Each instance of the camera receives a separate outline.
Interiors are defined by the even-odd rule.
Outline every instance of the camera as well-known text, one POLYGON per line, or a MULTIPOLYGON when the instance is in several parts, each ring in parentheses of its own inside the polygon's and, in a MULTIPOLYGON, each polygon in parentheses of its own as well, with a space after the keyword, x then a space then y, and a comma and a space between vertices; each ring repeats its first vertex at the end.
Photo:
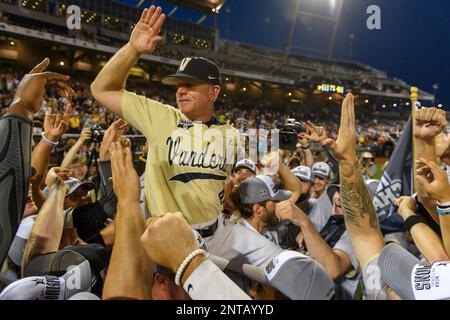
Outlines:
POLYGON ((297 134, 301 133, 306 131, 302 123, 295 120, 295 119, 290 118, 285 120, 287 121, 280 126, 276 126, 280 130, 279 137, 279 148, 285 150, 295 150, 297 145, 298 139, 297 134))
POLYGON ((97 125, 96 125, 92 127, 92 134, 91 138, 92 142, 97 143, 98 143, 102 142, 105 131, 101 126, 97 125))

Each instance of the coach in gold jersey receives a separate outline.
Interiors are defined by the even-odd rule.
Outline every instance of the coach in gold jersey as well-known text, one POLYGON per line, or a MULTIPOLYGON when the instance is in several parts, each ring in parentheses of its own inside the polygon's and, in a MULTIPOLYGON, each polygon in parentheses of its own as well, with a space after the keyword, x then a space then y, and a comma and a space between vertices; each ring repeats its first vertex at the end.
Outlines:
POLYGON ((183 59, 176 73, 164 79, 162 83, 177 86, 176 99, 179 109, 124 90, 124 85, 131 69, 142 54, 153 52, 157 43, 160 39, 159 32, 164 20, 161 8, 152 7, 144 10, 140 19, 132 33, 129 42, 113 56, 100 72, 91 86, 92 93, 97 101, 141 131, 147 137, 149 148, 145 176, 145 189, 147 204, 152 215, 159 215, 169 212, 182 212, 188 222, 204 236, 211 236, 217 226, 217 219, 222 209, 221 201, 226 180, 230 175, 235 161, 238 136, 238 131, 226 124, 219 123, 213 116, 213 105, 219 94, 221 85, 221 77, 219 69, 215 63, 200 57, 192 57, 183 59))

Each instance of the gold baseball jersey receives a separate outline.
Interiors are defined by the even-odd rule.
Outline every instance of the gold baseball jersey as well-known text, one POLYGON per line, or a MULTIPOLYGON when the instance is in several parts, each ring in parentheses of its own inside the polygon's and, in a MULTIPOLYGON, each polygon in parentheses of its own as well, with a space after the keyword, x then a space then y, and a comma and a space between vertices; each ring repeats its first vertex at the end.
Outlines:
POLYGON ((150 212, 154 217, 169 212, 181 211, 189 223, 197 225, 208 222, 216 218, 222 211, 222 201, 225 184, 232 171, 236 158, 236 153, 239 142, 239 132, 231 126, 214 121, 209 125, 199 122, 191 121, 178 109, 130 92, 123 91, 122 102, 122 112, 124 119, 144 134, 148 142, 148 154, 145 175, 145 195, 150 212))

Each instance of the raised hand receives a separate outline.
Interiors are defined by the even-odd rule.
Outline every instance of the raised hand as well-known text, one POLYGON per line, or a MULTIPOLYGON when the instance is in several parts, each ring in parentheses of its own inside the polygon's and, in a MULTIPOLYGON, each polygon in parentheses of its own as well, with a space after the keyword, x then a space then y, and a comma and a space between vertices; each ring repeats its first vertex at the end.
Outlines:
POLYGON ((84 143, 89 140, 91 139, 92 135, 92 129, 88 128, 84 128, 81 132, 80 136, 78 140, 79 141, 82 143, 84 143))
POLYGON ((67 83, 69 76, 64 75, 52 72, 44 72, 51 61, 46 57, 44 60, 32 69, 30 73, 25 75, 19 84, 15 95, 11 105, 12 109, 15 106, 20 105, 24 106, 27 112, 32 113, 39 111, 45 91, 45 87, 47 84, 54 85, 65 91, 67 96, 71 96, 74 92, 67 83))
POLYGON ((68 171, 69 170, 58 167, 54 167, 48 171, 45 181, 45 182, 48 187, 49 188, 58 183, 59 184, 63 184, 65 180, 67 180, 70 176, 68 171))
POLYGON ((415 122, 414 135, 415 137, 426 141, 430 141, 443 132, 448 123, 446 118, 446 114, 444 110, 439 109, 435 108, 423 108, 416 111, 415 116, 415 122))
POLYGON ((59 114, 51 114, 48 112, 46 112, 43 125, 44 129, 44 133, 48 140, 55 142, 59 140, 62 136, 67 131, 68 127, 68 123, 71 115, 72 107, 70 103, 67 103, 65 112, 63 115, 59 114))
POLYGON ((416 174, 416 180, 424 189, 431 197, 440 202, 450 202, 450 188, 447 175, 435 162, 429 161, 422 158, 416 161, 417 165, 416 174))
POLYGON ((104 161, 109 159, 109 150, 111 143, 119 141, 128 130, 128 123, 122 119, 118 119, 104 132, 104 134, 100 148, 99 157, 100 160, 104 161))
POLYGON ((341 115, 341 119, 339 131, 337 140, 335 141, 331 139, 326 139, 324 143, 330 145, 333 155, 340 161, 344 160, 353 162, 357 161, 356 150, 356 141, 357 137, 356 130, 356 124, 354 106, 354 97, 350 92, 345 98, 342 104, 341 115))
POLYGON ((325 128, 321 126, 315 126, 311 121, 307 121, 304 125, 308 132, 308 134, 304 133, 300 133, 298 137, 302 137, 306 138, 311 141, 318 142, 323 144, 326 139, 328 138, 326 132, 325 128))
POLYGON ((162 39, 159 35, 162 26, 166 16, 162 12, 162 7, 156 7, 152 5, 149 9, 144 9, 140 18, 133 30, 130 39, 130 44, 139 54, 146 53, 151 53, 155 50, 156 44, 162 39))
POLYGON ((112 142, 110 150, 111 163, 113 188, 119 203, 139 203, 140 199, 140 180, 135 169, 134 168, 132 158, 132 154, 130 146, 124 147, 121 142, 112 142))

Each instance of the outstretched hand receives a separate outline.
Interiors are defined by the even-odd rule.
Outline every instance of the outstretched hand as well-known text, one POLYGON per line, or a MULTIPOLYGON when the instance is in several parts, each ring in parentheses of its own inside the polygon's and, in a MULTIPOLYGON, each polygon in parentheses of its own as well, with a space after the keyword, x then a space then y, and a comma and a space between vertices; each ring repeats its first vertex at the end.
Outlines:
POLYGON ((139 203, 140 199, 140 180, 133 165, 131 148, 129 144, 126 146, 120 141, 111 143, 110 150, 112 177, 114 193, 116 194, 119 203, 139 203))
POLYGON ((61 115, 62 114, 51 114, 50 112, 46 112, 43 125, 44 129, 45 136, 51 141, 58 141, 68 129, 68 125, 72 109, 71 103, 67 103, 65 113, 61 115))
POLYGON ((357 140, 356 127, 355 113, 354 106, 354 97, 350 92, 344 99, 342 104, 341 115, 341 119, 338 137, 336 141, 330 138, 326 139, 324 143, 329 145, 331 147, 333 155, 340 161, 349 161, 354 162, 357 160, 356 151, 356 138, 357 140))
POLYGON ((46 85, 54 85, 63 90, 69 98, 74 92, 67 82, 69 80, 69 76, 64 75, 52 72, 43 72, 49 66, 50 61, 47 57, 44 60, 33 68, 30 73, 25 75, 19 84, 15 95, 11 105, 11 113, 17 113, 24 116, 31 117, 32 113, 38 112, 41 107, 46 85))
POLYGON ((156 7, 152 5, 149 9, 144 9, 140 18, 133 30, 130 39, 130 44, 139 54, 146 53, 151 53, 154 51, 157 44, 162 38, 159 35, 166 15, 162 14, 162 7, 156 7))

